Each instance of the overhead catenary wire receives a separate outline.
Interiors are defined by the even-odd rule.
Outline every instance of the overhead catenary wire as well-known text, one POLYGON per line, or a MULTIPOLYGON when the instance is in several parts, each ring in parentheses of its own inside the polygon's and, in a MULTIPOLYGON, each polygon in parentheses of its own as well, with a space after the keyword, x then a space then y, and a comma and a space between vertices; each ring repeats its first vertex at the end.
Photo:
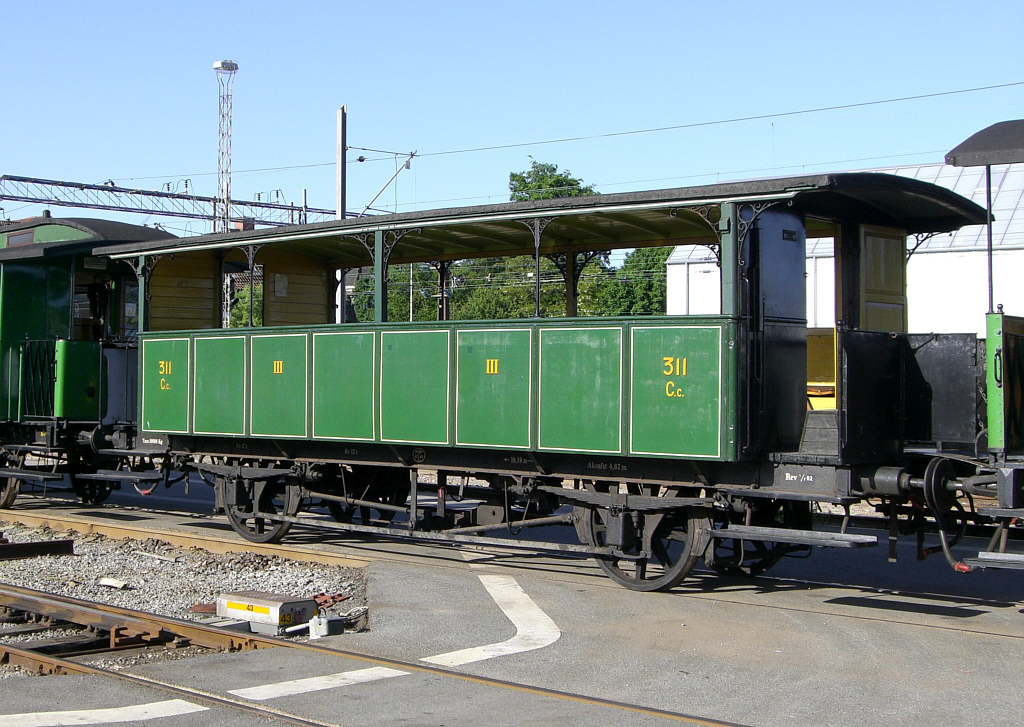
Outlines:
MULTIPOLYGON (((782 118, 921 100, 1024 86, 1024 80, 955 90, 905 96, 876 100, 816 107, 806 109, 744 116, 655 127, 549 139, 495 144, 490 145, 417 153, 419 158, 477 153, 518 148, 648 134, 725 125, 752 121, 782 118)), ((316 163, 236 170, 235 174, 259 173, 335 166, 335 161, 316 163)), ((123 181, 140 181, 144 180, 216 175, 216 171, 196 173, 119 178, 123 181)), ((377 158, 366 158, 362 162, 391 161, 395 152, 366 148, 348 147, 388 155, 377 158)), ((361 163, 354 159, 348 164, 361 163)))

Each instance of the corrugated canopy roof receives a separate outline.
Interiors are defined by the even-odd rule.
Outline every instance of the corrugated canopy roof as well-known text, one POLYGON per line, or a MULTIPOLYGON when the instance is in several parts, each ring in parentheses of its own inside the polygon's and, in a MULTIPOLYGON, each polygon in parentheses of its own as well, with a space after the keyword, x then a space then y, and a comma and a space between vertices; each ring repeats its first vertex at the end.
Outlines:
POLYGON ((715 206, 723 203, 787 200, 813 220, 852 215, 866 223, 895 226, 915 232, 947 231, 984 220, 984 209, 944 188, 901 177, 859 173, 818 175, 739 182, 687 188, 446 209, 368 217, 270 229, 97 247, 95 254, 125 257, 267 244, 327 261, 339 267, 359 267, 373 264, 368 249, 377 230, 399 237, 388 261, 393 264, 534 253, 534 237, 527 223, 537 219, 550 219, 541 238, 542 255, 575 250, 602 250, 718 241, 710 225, 717 221, 715 206))

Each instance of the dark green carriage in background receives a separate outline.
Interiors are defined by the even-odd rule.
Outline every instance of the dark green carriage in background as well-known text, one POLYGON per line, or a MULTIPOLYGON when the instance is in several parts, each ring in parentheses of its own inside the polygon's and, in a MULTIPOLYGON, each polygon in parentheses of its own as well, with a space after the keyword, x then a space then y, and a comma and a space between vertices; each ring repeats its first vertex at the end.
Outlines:
POLYGON ((0 430, 3 434, 0 506, 9 507, 22 487, 43 490, 69 482, 85 502, 99 502, 114 485, 104 480, 90 480, 103 458, 96 453, 119 431, 125 442, 135 423, 137 367, 134 342, 138 329, 137 303, 138 289, 135 276, 128 267, 91 253, 100 244, 167 238, 167 233, 134 225, 92 219, 56 219, 46 216, 0 227, 0 430))

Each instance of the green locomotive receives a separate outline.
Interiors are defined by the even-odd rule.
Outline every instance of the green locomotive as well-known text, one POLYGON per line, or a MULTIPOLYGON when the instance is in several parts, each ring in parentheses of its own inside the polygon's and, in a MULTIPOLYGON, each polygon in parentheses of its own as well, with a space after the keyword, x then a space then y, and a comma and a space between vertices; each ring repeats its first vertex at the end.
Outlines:
POLYGON ((179 471, 197 473, 216 486, 217 500, 237 532, 254 541, 278 540, 313 507, 327 507, 334 520, 316 519, 318 526, 406 538, 561 550, 593 556, 610 577, 633 590, 665 589, 680 582, 700 559, 720 568, 760 572, 786 554, 808 546, 857 547, 876 543, 874 536, 812 530, 812 503, 846 506, 870 499, 897 525, 903 519, 925 533, 924 510, 954 567, 1021 566, 1024 558, 1005 553, 1010 523, 1024 513, 1020 345, 1022 321, 993 313, 987 347, 973 335, 917 335, 906 333, 905 238, 985 222, 985 210, 947 190, 906 178, 865 173, 806 176, 647 192, 549 200, 370 217, 267 230, 96 245, 90 253, 115 269, 132 270, 138 289, 138 416, 133 430, 99 421, 95 457, 117 460, 89 476, 110 483, 179 471), (388 264, 434 263, 443 277, 453 260, 524 254, 556 258, 564 271, 568 311, 575 296, 579 262, 595 251, 687 244, 714 248, 721 268, 719 311, 712 315, 396 323, 385 321, 388 264), (804 283, 806 238, 833 237, 836 245, 836 329, 808 340, 804 283), (225 275, 240 270, 263 277, 263 325, 225 330, 225 275), (335 322, 339 271, 373 266, 375 322, 335 322), (990 551, 965 564, 949 552, 958 526, 983 519, 999 528, 990 551), (487 537, 489 531, 542 526, 573 523, 581 543, 563 544, 487 537), (831 396, 810 405, 807 368, 823 368, 833 376, 831 396), (987 510, 966 513, 962 503, 976 496, 991 498, 987 510), (437 472, 436 484, 421 482, 420 470, 437 472))

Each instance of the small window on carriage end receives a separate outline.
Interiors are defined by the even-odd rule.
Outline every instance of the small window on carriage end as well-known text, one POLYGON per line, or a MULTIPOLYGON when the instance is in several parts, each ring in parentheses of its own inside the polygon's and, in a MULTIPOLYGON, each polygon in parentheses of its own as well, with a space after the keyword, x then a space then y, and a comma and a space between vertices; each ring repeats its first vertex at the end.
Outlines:
POLYGON ((109 286, 108 281, 89 274, 78 273, 75 277, 74 295, 72 301, 73 339, 78 340, 98 341, 105 337, 105 326, 108 314, 109 286))
POLYGON ((11 233, 7 236, 7 247, 13 247, 30 244, 34 241, 34 230, 28 230, 23 232, 11 233))

